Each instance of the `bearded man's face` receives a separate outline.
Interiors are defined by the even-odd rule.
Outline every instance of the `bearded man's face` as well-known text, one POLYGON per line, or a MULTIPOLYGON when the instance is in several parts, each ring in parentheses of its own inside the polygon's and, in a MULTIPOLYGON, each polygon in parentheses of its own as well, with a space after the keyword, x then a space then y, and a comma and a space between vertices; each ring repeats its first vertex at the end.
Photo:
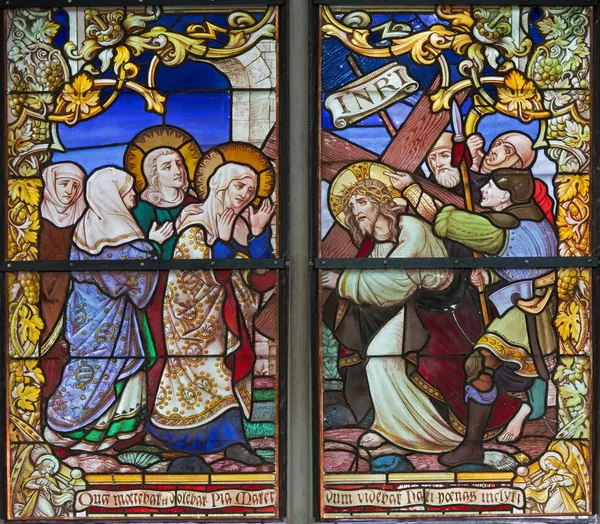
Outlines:
POLYGON ((451 148, 440 148, 433 151, 428 155, 427 160, 428 165, 434 175, 436 182, 442 186, 448 188, 452 188, 459 184, 460 180, 460 174, 457 168, 453 167, 451 164, 451 148))
POLYGON ((357 222, 359 229, 364 236, 372 236, 373 234, 376 222, 379 216, 380 210, 379 205, 365 195, 353 195, 349 202, 349 208, 357 222))

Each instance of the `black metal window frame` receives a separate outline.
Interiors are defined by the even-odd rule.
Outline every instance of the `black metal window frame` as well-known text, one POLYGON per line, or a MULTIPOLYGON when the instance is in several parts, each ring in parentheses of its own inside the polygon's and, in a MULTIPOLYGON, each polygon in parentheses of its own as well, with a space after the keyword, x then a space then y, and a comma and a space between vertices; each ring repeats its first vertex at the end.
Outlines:
POLYGON ((456 5, 481 5, 486 6, 517 5, 527 5, 531 7, 538 6, 560 6, 564 5, 587 6, 595 6, 599 5, 599 0, 576 0, 567 2, 564 0, 550 0, 527 3, 508 0, 497 0, 493 1, 487 0, 473 0, 469 1, 459 0, 450 0, 443 2, 434 2, 426 0, 413 0, 408 2, 401 0, 312 0, 314 5, 326 5, 342 7, 362 6, 367 7, 389 8, 391 9, 401 7, 408 8, 418 6, 429 6, 441 4, 456 5))
MULTIPOLYGON (((320 271, 334 269, 399 269, 452 268, 459 269, 482 268, 590 268, 592 287, 592 348, 600 348, 600 291, 600 242, 600 6, 600 0, 547 0, 540 2, 527 2, 515 0, 449 0, 445 2, 433 2, 425 0, 312 0, 309 46, 310 57, 319 56, 321 40, 319 6, 394 9, 436 5, 442 3, 453 5, 476 5, 557 6, 570 5, 592 7, 592 39, 589 45, 593 52, 591 78, 592 113, 591 120, 592 125, 591 148, 592 165, 590 173, 592 218, 591 251, 588 257, 526 257, 436 258, 392 259, 374 258, 319 258, 320 233, 319 208, 320 181, 318 177, 321 132, 318 115, 321 110, 320 71, 316 61, 311 62, 310 79, 310 197, 311 206, 309 231, 310 245, 309 251, 312 269, 311 282, 311 302, 314 306, 310 313, 313 416, 313 428, 320 428, 322 413, 317 412, 321 393, 318 389, 320 369, 319 352, 320 345, 319 276, 320 271)), ((591 441, 592 484, 591 503, 592 516, 587 518, 594 522, 600 510, 600 406, 600 359, 597 355, 592 364, 593 382, 592 432, 591 441)), ((315 520, 320 520, 319 500, 321 459, 316 451, 313 455, 313 477, 315 484, 313 491, 313 503, 315 520)), ((482 519, 486 521, 509 523, 519 521, 538 522, 539 517, 514 515, 510 517, 482 519)), ((320 450, 319 431, 313 430, 313 449, 320 450)), ((548 523, 558 518, 574 523, 578 516, 548 517, 548 523)), ((441 520, 422 516, 425 521, 441 520)))
MULTIPOLYGON (((278 271, 278 352, 279 372, 277 377, 279 434, 277 455, 279 503, 278 507, 280 518, 284 519, 287 514, 287 434, 288 420, 287 416, 289 308, 289 206, 290 199, 288 175, 290 163, 287 145, 289 141, 288 117, 290 109, 289 92, 289 2, 294 0, 267 0, 257 1, 231 0, 0 0, 0 41, 6 56, 5 9, 35 8, 98 7, 140 7, 149 6, 204 7, 212 9, 247 8, 271 6, 278 6, 279 10, 277 42, 279 53, 277 57, 278 81, 276 88, 278 99, 277 127, 278 137, 278 157, 277 162, 278 192, 277 196, 278 214, 277 226, 279 258, 269 259, 144 260, 68 261, 14 261, 6 259, 7 215, 7 184, 5 140, 5 133, 0 134, 0 156, 2 163, 0 167, 0 216, 2 220, 3 230, 0 236, 0 316, 3 320, 0 324, 0 405, 6 405, 7 364, 9 359, 7 352, 7 328, 6 324, 7 306, 7 273, 23 271, 42 272, 156 270, 165 271, 183 269, 193 270, 230 269, 265 269, 278 271)), ((7 453, 1 452, 0 457, 1 490, 0 523, 8 518, 8 502, 5 497, 10 474, 7 453)), ((6 123, 6 108, 5 69, 4 64, 0 69, 0 85, 3 89, 0 104, 0 120, 6 123)), ((0 440, 5 450, 8 443, 6 417, 0 417, 0 440)), ((72 518, 73 523, 82 522, 72 518)))

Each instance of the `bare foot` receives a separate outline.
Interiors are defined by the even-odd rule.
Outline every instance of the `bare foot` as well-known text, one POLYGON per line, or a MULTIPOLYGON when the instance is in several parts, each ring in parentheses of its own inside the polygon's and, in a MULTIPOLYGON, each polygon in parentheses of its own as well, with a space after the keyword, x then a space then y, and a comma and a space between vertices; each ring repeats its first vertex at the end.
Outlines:
POLYGON ((360 446, 366 449, 374 449, 380 446, 386 442, 384 438, 378 434, 373 432, 367 432, 360 440, 360 446))
POLYGON ((510 443, 518 440, 522 432, 524 424, 532 409, 530 405, 523 403, 516 414, 511 420, 506 428, 497 438, 498 442, 505 443, 510 443))

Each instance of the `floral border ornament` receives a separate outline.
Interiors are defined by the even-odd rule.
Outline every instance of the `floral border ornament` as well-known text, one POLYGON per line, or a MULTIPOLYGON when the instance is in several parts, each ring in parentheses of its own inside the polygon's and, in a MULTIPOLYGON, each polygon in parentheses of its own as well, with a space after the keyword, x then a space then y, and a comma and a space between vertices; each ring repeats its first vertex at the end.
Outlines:
POLYGON ((560 358, 559 363, 554 373, 554 379, 558 387, 558 428, 556 438, 561 439, 589 439, 591 424, 591 406, 590 402, 591 392, 591 365, 588 356, 566 356, 560 358))
POLYGON ((528 64, 527 73, 541 89, 545 89, 544 106, 553 114, 547 123, 546 139, 548 144, 547 155, 557 163, 559 173, 587 173, 591 170, 590 91, 590 9, 585 7, 542 7, 544 16, 535 23, 544 40, 537 47, 528 64))
POLYGON ((147 26, 160 18, 163 10, 159 7, 147 7, 144 13, 113 9, 109 10, 85 9, 86 38, 79 48, 72 42, 67 42, 64 47, 65 53, 70 60, 87 62, 82 70, 77 73, 71 82, 65 83, 58 97, 55 109, 49 117, 51 121, 74 125, 78 122, 92 118, 112 105, 124 89, 130 89, 144 98, 147 110, 162 115, 165 111, 165 97, 157 90, 154 76, 159 63, 169 67, 176 67, 188 59, 201 61, 225 59, 237 56, 245 52, 263 38, 274 37, 276 30, 274 23, 276 14, 275 7, 269 7, 258 22, 246 12, 233 12, 228 17, 228 27, 220 27, 207 21, 201 24, 191 24, 186 29, 186 34, 175 33, 160 25, 147 26), (147 52, 153 53, 145 85, 139 78, 139 68, 133 59, 147 52), (224 45, 214 46, 221 34, 226 35, 227 41, 224 45), (106 100, 100 101, 104 90, 110 90, 106 100), (116 78, 106 76, 111 69, 116 78))
POLYGON ((34 441, 43 442, 41 435, 40 414, 41 390, 45 382, 45 378, 37 360, 33 359, 12 359, 9 364, 8 387, 9 397, 8 401, 9 423, 9 435, 11 441, 29 442, 34 441))
MULTIPOLYGON (((42 184, 40 174, 42 166, 50 160, 52 139, 55 130, 47 119, 53 108, 53 93, 68 79, 69 69, 59 49, 52 45, 60 27, 53 19, 53 9, 8 9, 6 13, 7 41, 7 120, 5 162, 7 176, 6 253, 2 254, 10 261, 32 261, 38 259, 38 239, 40 227, 39 205, 41 200, 42 184)), ((7 378, 9 435, 12 440, 24 442, 42 441, 40 423, 40 400, 44 379, 39 362, 39 342, 43 326, 39 308, 40 292, 40 277, 36 272, 7 273, 6 289, 7 311, 8 356, 16 359, 10 361, 7 378)))

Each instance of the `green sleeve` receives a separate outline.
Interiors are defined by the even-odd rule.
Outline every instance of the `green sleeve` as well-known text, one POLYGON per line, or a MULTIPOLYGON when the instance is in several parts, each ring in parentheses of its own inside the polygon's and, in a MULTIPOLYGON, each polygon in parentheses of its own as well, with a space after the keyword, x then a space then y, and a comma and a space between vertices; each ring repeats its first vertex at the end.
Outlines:
POLYGON ((437 213, 434 223, 434 230, 437 235, 442 238, 446 238, 462 244, 472 249, 477 252, 493 255, 499 254, 503 249, 505 242, 505 230, 498 227, 493 224, 484 216, 458 209, 453 206, 445 206, 437 213))
POLYGON ((133 214, 141 229, 147 234, 150 230, 151 224, 157 220, 154 208, 148 203, 144 201, 139 201, 135 208, 133 210, 133 214))
MULTIPOLYGON (((148 235, 153 222, 158 222, 155 207, 144 201, 139 201, 133 211, 133 215, 143 232, 148 235)), ((160 245, 155 242, 150 241, 160 257, 162 253, 162 249, 160 245)))

